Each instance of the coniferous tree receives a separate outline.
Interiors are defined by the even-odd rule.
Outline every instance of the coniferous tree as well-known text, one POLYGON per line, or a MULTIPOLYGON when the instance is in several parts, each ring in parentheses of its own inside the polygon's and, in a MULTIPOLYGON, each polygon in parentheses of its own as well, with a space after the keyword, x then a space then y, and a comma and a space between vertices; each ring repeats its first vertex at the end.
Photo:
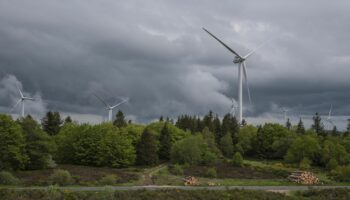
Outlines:
POLYGON ((232 138, 230 133, 226 133, 220 140, 220 146, 219 146, 224 156, 230 158, 233 154, 234 149, 233 146, 232 138))
POLYGON ((119 128, 126 127, 127 125, 127 123, 124 116, 123 112, 119 110, 117 114, 116 113, 116 118, 114 122, 112 123, 119 128))
POLYGON ((58 134, 59 131, 63 122, 62 120, 59 112, 55 112, 49 111, 46 115, 42 120, 42 124, 43 130, 49 134, 50 135, 54 135, 58 134))
POLYGON ((213 113, 214 112, 210 111, 209 112, 205 117, 204 115, 203 122, 204 127, 208 127, 211 132, 215 131, 214 130, 213 117, 213 113))
POLYGON ((219 144, 220 142, 221 137, 222 139, 223 133, 221 130, 221 123, 219 118, 218 115, 216 115, 213 121, 214 132, 215 138, 216 143, 219 144))
POLYGON ((158 153, 158 149, 156 137, 146 128, 142 134, 140 141, 137 146, 137 161, 136 159, 137 164, 142 165, 155 165, 159 162, 158 153))
POLYGON ((71 123, 72 123, 72 120, 70 116, 67 116, 64 121, 64 124, 71 123))
POLYGON ((304 125, 301 118, 300 117, 299 123, 298 123, 296 132, 303 135, 305 134, 305 130, 304 125))
POLYGON ((130 120, 132 119, 128 120, 128 124, 132 124, 132 120, 130 120))
POLYGON ((289 131, 291 129, 292 125, 289 118, 288 118, 286 122, 286 127, 289 131))
POLYGON ((314 129, 317 134, 320 135, 325 136, 324 126, 321 120, 321 118, 317 112, 316 112, 314 117, 313 118, 313 122, 312 129, 314 129))
POLYGON ((163 160, 168 160, 170 159, 170 155, 172 144, 171 136, 169 131, 168 128, 167 123, 165 123, 164 126, 161 131, 160 136, 160 140, 159 138, 160 143, 159 152, 158 150, 159 156, 159 158, 163 160))
POLYGON ((334 124, 332 131, 332 135, 335 136, 337 136, 337 131, 338 133, 337 128, 334 124))
POLYGON ((246 126, 247 124, 246 120, 244 119, 242 119, 241 126, 246 126))
POLYGON ((344 135, 345 136, 346 136, 350 135, 350 119, 346 120, 348 121, 347 127, 345 132, 344 135))
POLYGON ((160 115, 159 122, 163 122, 164 120, 162 115, 161 117, 160 115))

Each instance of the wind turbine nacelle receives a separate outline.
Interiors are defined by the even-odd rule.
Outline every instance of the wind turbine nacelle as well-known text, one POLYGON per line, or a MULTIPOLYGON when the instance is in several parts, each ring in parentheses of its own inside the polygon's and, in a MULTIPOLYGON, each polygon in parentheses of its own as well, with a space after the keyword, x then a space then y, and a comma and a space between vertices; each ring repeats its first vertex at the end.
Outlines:
POLYGON ((245 60, 241 58, 237 56, 236 56, 233 61, 233 63, 237 63, 235 64, 243 62, 245 60))

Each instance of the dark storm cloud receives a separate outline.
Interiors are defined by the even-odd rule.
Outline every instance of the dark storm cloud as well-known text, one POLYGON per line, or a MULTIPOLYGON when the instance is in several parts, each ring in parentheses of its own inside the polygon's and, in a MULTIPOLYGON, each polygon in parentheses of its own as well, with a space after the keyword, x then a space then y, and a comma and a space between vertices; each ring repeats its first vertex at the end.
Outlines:
MULTIPOLYGON (((273 39, 247 61, 249 81, 253 98, 253 105, 246 105, 248 117, 258 120, 269 113, 280 115, 279 106, 302 111, 305 116, 318 111, 325 115, 332 103, 335 115, 347 116, 350 111, 348 104, 350 97, 350 81, 348 77, 350 70, 349 20, 350 16, 348 10, 350 3, 344 0, 334 2, 318 0, 302 1, 259 0, 237 1, 156 1, 87 1, 77 0, 47 1, 41 0, 35 1, 5 0, 0 2, 0 74, 3 80, 7 80, 10 73, 23 84, 24 89, 30 94, 39 93, 46 103, 43 108, 59 110, 91 121, 93 115, 101 115, 106 114, 101 105, 92 94, 97 93, 112 103, 118 101, 117 96, 130 96, 130 104, 121 107, 130 117, 139 121, 153 120, 161 115, 176 116, 183 113, 203 115, 210 109, 222 115, 230 109, 230 97, 236 97, 237 85, 237 69, 232 63, 233 56, 203 31, 203 25, 243 55, 266 40, 273 39)), ((3 94, 0 100, 3 110, 15 103, 3 94)))

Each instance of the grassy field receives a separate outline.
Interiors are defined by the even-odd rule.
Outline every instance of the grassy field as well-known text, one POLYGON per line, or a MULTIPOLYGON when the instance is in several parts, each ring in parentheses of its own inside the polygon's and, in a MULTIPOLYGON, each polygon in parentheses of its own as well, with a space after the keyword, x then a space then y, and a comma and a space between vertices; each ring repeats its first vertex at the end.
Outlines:
MULTIPOLYGON (((219 163, 208 166, 182 166, 183 170, 183 174, 179 175, 172 174, 169 166, 165 164, 153 167, 138 167, 119 169, 100 167, 93 167, 73 165, 58 165, 56 169, 63 169, 69 171, 74 181, 71 185, 80 186, 97 186, 101 185, 100 181, 103 176, 114 175, 118 178, 113 185, 119 186, 146 185, 183 185, 183 178, 186 176, 195 176, 198 181, 198 185, 205 186, 210 185, 233 186, 280 186, 297 185, 290 182, 285 178, 292 172, 298 169, 290 166, 285 166, 279 161, 245 160, 243 167, 236 167, 232 166, 228 163, 219 163), (215 169, 216 173, 215 177, 208 177, 207 172, 209 168, 215 169)), ((20 181, 19 186, 45 186, 50 185, 49 177, 53 173, 55 169, 49 169, 45 170, 21 171, 12 172, 20 181)), ((312 170, 321 181, 323 185, 350 185, 350 183, 338 182, 333 181, 327 176, 327 172, 321 169, 315 168, 312 170)))

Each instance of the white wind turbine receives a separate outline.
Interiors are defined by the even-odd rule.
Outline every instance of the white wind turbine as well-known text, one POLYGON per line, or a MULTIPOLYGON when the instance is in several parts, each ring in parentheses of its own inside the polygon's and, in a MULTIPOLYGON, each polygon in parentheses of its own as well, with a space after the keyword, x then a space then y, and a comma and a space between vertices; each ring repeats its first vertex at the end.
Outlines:
POLYGON ((330 109, 327 117, 326 120, 328 123, 328 129, 331 130, 331 128, 335 126, 332 119, 331 115, 332 109, 332 103, 330 106, 330 109))
POLYGON ((245 60, 249 58, 255 51, 265 44, 265 43, 262 44, 252 51, 247 54, 246 56, 242 56, 228 46, 211 33, 207 30, 204 27, 203 30, 205 31, 220 43, 227 49, 232 53, 235 55, 233 62, 233 63, 238 64, 238 79, 239 83, 238 96, 239 106, 238 104, 239 110, 238 123, 239 121, 240 125, 243 119, 242 112, 243 114, 243 93, 242 95, 243 87, 243 80, 242 75, 244 75, 245 81, 245 83, 247 87, 247 89, 249 101, 251 104, 251 99, 250 94, 247 77, 246 67, 245 60))
POLYGON ((35 101, 35 99, 33 98, 24 96, 22 92, 18 86, 16 86, 20 94, 20 98, 12 108, 10 111, 10 114, 13 110, 14 109, 15 109, 19 103, 23 104, 21 106, 21 117, 24 118, 25 116, 25 111, 24 113, 25 105, 25 101, 35 101))
POLYGON ((126 98, 124 99, 120 102, 115 105, 111 106, 110 105, 105 102, 107 101, 105 101, 97 95, 95 94, 96 97, 106 106, 106 110, 108 110, 108 121, 112 121, 113 111, 113 109, 119 106, 124 103, 126 103, 129 99, 130 98, 126 98))

